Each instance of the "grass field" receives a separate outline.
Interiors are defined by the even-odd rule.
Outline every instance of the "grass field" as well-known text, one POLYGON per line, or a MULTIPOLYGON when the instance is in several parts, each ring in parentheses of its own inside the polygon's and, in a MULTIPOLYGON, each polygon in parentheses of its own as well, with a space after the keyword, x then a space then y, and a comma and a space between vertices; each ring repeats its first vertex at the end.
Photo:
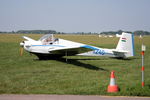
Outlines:
MULTIPOLYGON (((150 96, 150 55, 150 48, 149 50, 150 42, 150 36, 144 36, 144 42, 147 48, 145 55, 145 86, 143 89, 141 86, 141 57, 140 53, 141 47, 141 41, 139 37, 135 37, 135 50, 136 56, 131 58, 127 60, 121 60, 112 58, 104 57, 85 57, 75 56, 65 57, 60 60, 43 60, 41 61, 37 59, 37 57, 26 52, 24 54, 21 58, 19 55, 19 48, 20 48, 19 44, 23 39, 20 37, 24 34, 0 34, 0 94, 68 94, 91 95, 111 95, 134 96, 150 96), (120 92, 116 93, 107 93, 107 87, 109 84, 110 76, 110 72, 115 69, 116 82, 120 88, 120 92), (68 62, 66 63, 64 58, 68 58, 68 62)), ((58 37, 65 39, 83 43, 95 46, 109 48, 115 48, 119 38, 100 38, 95 35, 55 35, 58 37)), ((32 37, 30 38, 38 39, 41 35, 34 34, 26 35, 32 37)))

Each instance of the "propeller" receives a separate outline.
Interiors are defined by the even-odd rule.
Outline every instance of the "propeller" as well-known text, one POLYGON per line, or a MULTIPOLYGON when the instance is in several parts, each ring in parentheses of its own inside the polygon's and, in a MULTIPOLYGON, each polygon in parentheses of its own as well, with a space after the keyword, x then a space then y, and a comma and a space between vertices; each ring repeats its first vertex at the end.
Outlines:
POLYGON ((23 47, 21 47, 20 50, 20 56, 24 55, 23 54, 23 47))
POLYGON ((24 49, 23 51, 24 43, 24 41, 20 43, 21 48, 20 49, 20 56, 24 55, 23 54, 24 49))

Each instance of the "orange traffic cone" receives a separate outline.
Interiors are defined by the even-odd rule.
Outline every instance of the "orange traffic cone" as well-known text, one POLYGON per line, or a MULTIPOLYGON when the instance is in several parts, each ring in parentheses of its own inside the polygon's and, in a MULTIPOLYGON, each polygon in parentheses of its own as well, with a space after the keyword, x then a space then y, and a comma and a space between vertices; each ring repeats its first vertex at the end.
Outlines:
POLYGON ((118 92, 119 90, 118 86, 115 84, 115 78, 114 71, 111 72, 111 77, 109 86, 108 87, 107 92, 118 92))

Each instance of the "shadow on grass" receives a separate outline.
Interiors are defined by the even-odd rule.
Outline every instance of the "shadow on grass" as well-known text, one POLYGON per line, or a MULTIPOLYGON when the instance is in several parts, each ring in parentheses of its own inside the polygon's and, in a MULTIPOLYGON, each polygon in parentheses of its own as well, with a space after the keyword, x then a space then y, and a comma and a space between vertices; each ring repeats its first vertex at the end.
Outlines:
POLYGON ((116 57, 111 57, 109 58, 120 60, 124 60, 131 61, 129 60, 139 59, 134 57, 130 58, 126 58, 116 57))
MULTIPOLYGON (((97 67, 90 64, 86 64, 79 61, 77 60, 81 60, 79 59, 71 59, 62 58, 58 59, 55 59, 55 60, 65 63, 74 65, 80 67, 86 68, 92 70, 98 70, 109 71, 109 70, 102 68, 97 67)), ((98 59, 80 59, 82 60, 96 60, 98 59)))
POLYGON ((70 59, 63 58, 59 57, 61 58, 54 57, 53 58, 41 59, 33 59, 36 61, 41 61, 50 60, 54 60, 68 64, 70 64, 80 67, 86 68, 92 70, 98 70, 96 71, 100 70, 105 71, 109 71, 109 70, 102 68, 97 67, 90 64, 86 64, 79 61, 77 60, 101 60, 99 59, 91 59, 93 58, 89 59, 91 58, 83 59, 76 59, 72 58, 74 59, 68 58, 70 59))

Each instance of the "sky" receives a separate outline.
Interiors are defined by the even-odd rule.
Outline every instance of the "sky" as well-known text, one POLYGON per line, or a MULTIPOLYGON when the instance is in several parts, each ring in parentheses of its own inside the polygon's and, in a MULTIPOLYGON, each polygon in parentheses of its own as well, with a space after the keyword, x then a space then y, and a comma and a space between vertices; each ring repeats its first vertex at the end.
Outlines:
POLYGON ((28 30, 34 30, 38 29, 45 30, 55 30, 59 32, 95 32, 112 31, 116 31, 120 30, 129 31, 141 30, 150 31, 150 0, 0 0, 0 31, 7 31, 28 30))

